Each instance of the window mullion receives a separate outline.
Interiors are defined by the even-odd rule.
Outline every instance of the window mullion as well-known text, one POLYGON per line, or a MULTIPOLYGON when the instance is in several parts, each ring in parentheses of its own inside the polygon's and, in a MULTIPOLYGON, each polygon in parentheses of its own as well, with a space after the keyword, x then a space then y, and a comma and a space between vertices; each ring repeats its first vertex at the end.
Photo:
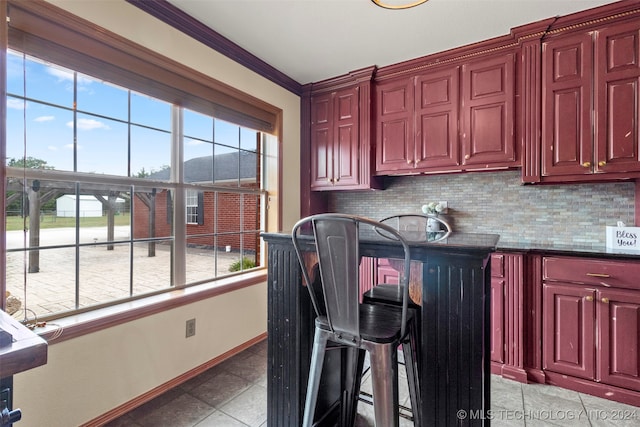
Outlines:
POLYGON ((179 184, 175 186, 173 229, 174 234, 173 257, 173 282, 174 286, 183 286, 186 282, 186 193, 184 185, 183 156, 183 118, 182 109, 174 105, 172 109, 172 143, 171 166, 171 182, 179 184))

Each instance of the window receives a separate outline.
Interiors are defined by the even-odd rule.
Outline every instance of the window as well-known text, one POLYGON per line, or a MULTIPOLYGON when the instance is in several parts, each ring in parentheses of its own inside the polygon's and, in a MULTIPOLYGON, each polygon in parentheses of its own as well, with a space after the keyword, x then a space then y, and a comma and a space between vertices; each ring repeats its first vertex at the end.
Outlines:
POLYGON ((198 224, 199 220, 198 214, 199 204, 198 200, 199 200, 197 191, 191 190, 187 190, 186 201, 186 220, 187 224, 198 224))
MULTIPOLYGON (((63 47, 56 51, 56 34, 49 34, 47 49, 42 49, 18 28, 11 29, 7 57, 7 154, 5 187, 7 240, 5 289, 20 300, 28 318, 51 319, 181 287, 208 282, 260 266, 263 256, 258 233, 265 229, 265 152, 275 151, 267 147, 277 144, 276 138, 263 131, 273 129, 272 113, 242 102, 227 106, 216 97, 215 84, 206 84, 207 89, 197 90, 202 77, 195 74, 190 91, 171 86, 167 77, 135 79, 136 66, 96 65, 89 55, 98 48, 88 46, 72 55, 63 47)), ((11 13, 32 13, 29 5, 16 4, 11 13)), ((175 78, 178 87, 188 71, 175 78)), ((139 52, 131 52, 131 58, 145 57, 139 52)), ((42 31, 42 26, 28 27, 30 31, 42 31)), ((175 66, 168 60, 167 70, 175 66)))

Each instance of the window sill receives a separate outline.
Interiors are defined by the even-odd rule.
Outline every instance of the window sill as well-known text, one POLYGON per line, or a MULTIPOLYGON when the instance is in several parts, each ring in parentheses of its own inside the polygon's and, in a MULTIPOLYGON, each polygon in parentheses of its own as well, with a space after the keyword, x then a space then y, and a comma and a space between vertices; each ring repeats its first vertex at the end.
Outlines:
POLYGON ((256 271, 208 283, 175 290, 128 302, 69 316, 48 322, 46 326, 37 328, 33 331, 48 341, 49 345, 75 338, 147 316, 202 300, 257 284, 267 282, 267 269, 261 269, 256 271))

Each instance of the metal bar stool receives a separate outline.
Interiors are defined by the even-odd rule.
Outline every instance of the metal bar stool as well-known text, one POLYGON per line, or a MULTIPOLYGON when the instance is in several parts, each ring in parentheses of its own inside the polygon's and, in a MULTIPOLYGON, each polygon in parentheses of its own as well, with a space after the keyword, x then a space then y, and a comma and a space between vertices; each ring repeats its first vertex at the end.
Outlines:
MULTIPOLYGON (((384 233, 385 237, 398 242, 403 247, 405 271, 409 271, 410 259, 409 245, 398 231, 391 226, 366 218, 341 214, 320 214, 305 218, 296 223, 292 232, 293 243, 301 265, 303 276, 316 312, 314 340, 303 420, 303 427, 309 427, 313 424, 325 353, 328 343, 354 348, 359 351, 358 366, 362 366, 365 352, 369 354, 372 374, 374 413, 376 426, 390 427, 399 425, 398 371, 397 350, 400 344, 413 345, 407 338, 412 333, 415 323, 409 310, 408 274, 403 274, 399 285, 402 297, 399 306, 360 303, 359 278, 359 241, 361 228, 369 227, 384 233), (321 292, 315 289, 308 272, 313 270, 306 265, 305 249, 315 250, 320 274, 321 292)), ((405 364, 412 375, 408 375, 411 403, 414 408, 419 407, 420 397, 416 380, 418 375, 414 349, 410 348, 405 354, 405 364)), ((360 369, 352 393, 358 396, 362 372, 360 369)), ((354 423, 355 413, 349 418, 349 425, 354 423)), ((419 420, 414 422, 420 426, 419 420)))

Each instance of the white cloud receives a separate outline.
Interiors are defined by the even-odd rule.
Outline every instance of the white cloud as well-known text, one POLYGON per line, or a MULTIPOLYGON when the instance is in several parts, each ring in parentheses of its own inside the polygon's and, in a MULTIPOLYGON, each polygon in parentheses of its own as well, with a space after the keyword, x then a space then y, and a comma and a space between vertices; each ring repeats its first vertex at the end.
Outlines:
POLYGON ((46 122, 55 120, 55 117, 53 116, 42 116, 35 118, 34 121, 39 122, 46 122))
POLYGON ((25 101, 21 99, 7 98, 7 108, 13 109, 22 110, 24 109, 26 105, 25 101))
MULTIPOLYGON (((77 119, 77 126, 79 130, 87 130, 102 129, 107 130, 111 128, 105 124, 97 120, 91 119, 77 119)), ((73 122, 71 121, 67 123, 67 127, 73 128, 73 122)))
POLYGON ((62 81, 73 81, 73 73, 67 70, 63 70, 55 67, 47 67, 47 73, 57 78, 59 82, 62 81))
POLYGON ((53 151, 57 151, 58 149, 58 147, 50 145, 51 146, 46 147, 49 149, 47 150, 53 151))

